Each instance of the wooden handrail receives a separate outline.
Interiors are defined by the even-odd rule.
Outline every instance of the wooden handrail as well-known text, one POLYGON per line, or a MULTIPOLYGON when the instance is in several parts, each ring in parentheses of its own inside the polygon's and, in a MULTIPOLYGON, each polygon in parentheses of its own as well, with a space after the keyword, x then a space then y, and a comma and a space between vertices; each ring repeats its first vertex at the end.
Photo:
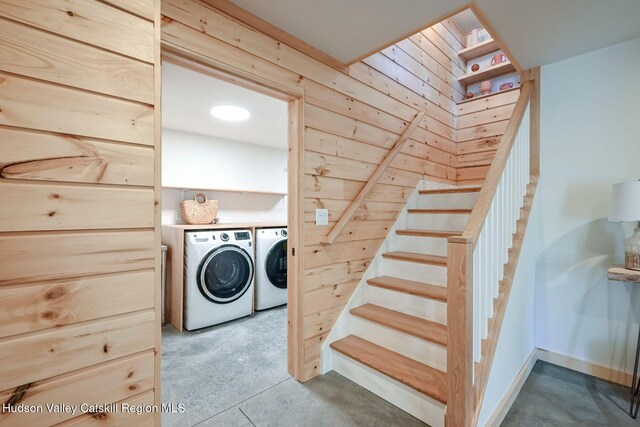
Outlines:
POLYGON ((329 234, 321 239, 321 244, 332 244, 353 216, 380 178, 399 152, 404 143, 422 120, 427 110, 424 110, 417 113, 413 120, 393 146, 355 198, 344 212, 329 234))
POLYGON ((488 213, 492 201, 500 181, 501 176, 510 153, 534 89, 534 82, 530 81, 526 81, 522 86, 519 98, 513 111, 511 118, 503 135, 476 202, 464 231, 461 236, 453 236, 449 237, 448 241, 458 243, 472 243, 474 248, 488 213))

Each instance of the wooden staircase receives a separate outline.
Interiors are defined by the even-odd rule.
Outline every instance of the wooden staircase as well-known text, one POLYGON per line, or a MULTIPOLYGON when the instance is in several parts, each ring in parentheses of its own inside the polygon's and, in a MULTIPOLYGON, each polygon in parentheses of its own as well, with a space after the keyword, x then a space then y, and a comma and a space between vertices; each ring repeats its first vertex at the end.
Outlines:
POLYGON ((341 339, 331 342, 330 347, 341 359, 333 366, 335 370, 374 392, 433 426, 444 425, 444 411, 448 396, 446 365, 447 337, 446 315, 447 293, 446 283, 447 255, 447 238, 461 234, 479 191, 479 187, 420 189, 414 206, 409 207, 385 242, 384 249, 374 261, 378 261, 376 272, 380 274, 366 280, 362 304, 349 308, 350 328, 341 339), (378 381, 383 381, 387 390, 396 387, 396 391, 384 395, 378 381), (376 374, 377 380, 364 377, 363 369, 376 374), (411 392, 413 400, 405 396, 392 399, 401 392, 411 392))

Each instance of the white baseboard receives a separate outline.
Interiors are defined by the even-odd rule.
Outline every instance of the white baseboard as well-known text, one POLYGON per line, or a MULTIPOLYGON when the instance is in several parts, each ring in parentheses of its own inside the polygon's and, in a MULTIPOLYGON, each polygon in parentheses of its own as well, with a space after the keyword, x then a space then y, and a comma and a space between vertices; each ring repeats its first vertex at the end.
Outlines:
POLYGON ((583 360, 559 353, 542 349, 538 349, 538 359, 547 362, 573 370, 597 377, 598 378, 619 384, 630 386, 632 382, 632 374, 583 360))
POLYGON ((503 421, 523 386, 538 359, 538 350, 536 347, 530 355, 519 372, 514 381, 506 393, 489 419, 486 425, 488 427, 498 427, 503 421))

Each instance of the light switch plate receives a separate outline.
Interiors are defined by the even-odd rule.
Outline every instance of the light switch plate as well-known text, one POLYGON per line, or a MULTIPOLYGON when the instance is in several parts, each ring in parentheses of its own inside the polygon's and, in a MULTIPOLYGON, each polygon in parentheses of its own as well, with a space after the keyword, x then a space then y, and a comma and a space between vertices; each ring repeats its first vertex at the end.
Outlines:
POLYGON ((324 225, 328 225, 328 209, 316 209, 316 225, 322 226, 324 225))

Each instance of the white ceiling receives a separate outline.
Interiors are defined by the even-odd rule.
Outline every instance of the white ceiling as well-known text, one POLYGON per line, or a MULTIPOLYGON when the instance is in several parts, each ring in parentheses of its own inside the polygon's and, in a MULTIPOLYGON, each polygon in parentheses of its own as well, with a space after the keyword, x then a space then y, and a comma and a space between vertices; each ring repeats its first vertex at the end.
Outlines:
POLYGON ((476 28, 481 28, 482 26, 478 19, 470 9, 466 9, 452 17, 452 19, 458 27, 460 29, 465 33, 469 33, 476 28))
POLYGON ((162 65, 162 119, 163 127, 223 139, 261 145, 287 150, 287 103, 229 83, 199 72, 164 61, 162 65), (228 122, 214 118, 209 111, 213 105, 238 105, 249 110, 251 116, 248 120, 240 122, 228 122))
MULTIPOLYGON (((469 3, 467 0, 291 0, 231 0, 237 5, 343 62, 348 63, 370 52, 376 51, 392 42, 469 3)), ((553 62, 640 36, 640 0, 475 0, 518 61, 525 69, 553 62)))

